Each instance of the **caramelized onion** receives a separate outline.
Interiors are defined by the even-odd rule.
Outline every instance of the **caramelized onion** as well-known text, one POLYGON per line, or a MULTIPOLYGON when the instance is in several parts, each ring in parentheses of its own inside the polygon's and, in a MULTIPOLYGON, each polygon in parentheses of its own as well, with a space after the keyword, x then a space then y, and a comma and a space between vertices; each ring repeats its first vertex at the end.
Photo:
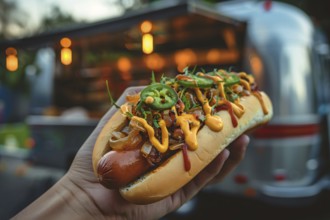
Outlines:
POLYGON ((233 90, 236 94, 239 94, 243 92, 243 86, 236 84, 235 85, 234 84, 232 88, 233 90))
POLYGON ((172 113, 168 110, 165 110, 163 114, 163 120, 165 121, 166 127, 170 127, 172 126, 174 122, 173 118, 170 113, 172 113))
POLYGON ((126 96, 126 99, 128 102, 135 103, 135 104, 138 103, 138 102, 140 98, 140 94, 138 93, 134 94, 130 94, 126 96))
POLYGON ((175 144, 169 146, 169 149, 172 150, 177 150, 182 148, 184 144, 183 142, 175 144))
POLYGON ((127 150, 134 149, 138 148, 141 143, 143 140, 143 139, 140 133, 139 134, 140 131, 136 129, 132 129, 127 136, 125 133, 121 132, 113 132, 110 137, 109 142, 109 146, 110 146, 112 150, 116 150, 118 151, 123 150, 127 150))
POLYGON ((181 128, 178 128, 174 129, 174 130, 171 137, 175 139, 176 140, 183 140, 184 138, 184 133, 182 129, 181 128))
POLYGON ((146 157, 151 153, 153 145, 152 147, 152 144, 148 141, 147 141, 142 145, 141 149, 141 153, 142 153, 144 157, 146 157))
POLYGON ((138 121, 134 120, 130 120, 130 124, 129 125, 132 129, 140 131, 145 133, 146 131, 146 130, 138 121))

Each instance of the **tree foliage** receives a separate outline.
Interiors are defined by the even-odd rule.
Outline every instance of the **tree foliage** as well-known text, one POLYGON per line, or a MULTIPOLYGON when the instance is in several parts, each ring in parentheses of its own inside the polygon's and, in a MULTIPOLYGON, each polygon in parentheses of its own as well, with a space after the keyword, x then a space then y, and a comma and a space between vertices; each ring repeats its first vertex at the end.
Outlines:
POLYGON ((64 12, 57 6, 52 6, 52 9, 50 14, 45 16, 41 20, 40 26, 38 31, 41 32, 48 31, 54 29, 62 28, 66 26, 78 23, 81 23, 77 21, 76 21, 74 17, 71 15, 64 12))
POLYGON ((18 7, 16 2, 7 0, 0 0, 0 40, 4 39, 8 39, 15 36, 17 31, 20 29, 24 28, 24 27, 26 23, 26 16, 27 16, 25 12, 20 10, 18 7))

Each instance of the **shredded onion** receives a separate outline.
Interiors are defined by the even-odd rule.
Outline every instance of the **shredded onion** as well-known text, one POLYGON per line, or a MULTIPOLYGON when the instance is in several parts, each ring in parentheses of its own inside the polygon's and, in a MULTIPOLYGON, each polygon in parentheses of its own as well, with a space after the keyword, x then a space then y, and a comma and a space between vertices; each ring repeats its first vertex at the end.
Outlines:
POLYGON ((141 153, 142 153, 144 157, 147 157, 151 152, 153 146, 152 145, 149 141, 147 141, 142 145, 141 149, 141 153))
POLYGON ((125 150, 134 149, 138 148, 141 143, 143 140, 142 136, 141 135, 137 129, 134 129, 127 134, 129 135, 125 135, 125 133, 121 132, 113 132, 110 137, 109 142, 109 146, 110 146, 112 150, 125 150))
POLYGON ((117 131, 114 131, 111 136, 110 139, 113 140, 117 140, 125 137, 127 135, 125 133, 117 131))
POLYGON ((243 87, 240 85, 234 84, 236 85, 232 85, 234 86, 232 87, 234 92, 237 94, 244 92, 243 91, 243 87))
POLYGON ((138 121, 134 120, 130 120, 129 126, 133 129, 140 131, 145 133, 146 131, 146 130, 138 121))
POLYGON ((169 146, 169 149, 172 150, 177 150, 182 148, 184 144, 185 143, 179 143, 177 144, 176 144, 169 146))
POLYGON ((129 102, 134 103, 138 103, 138 102, 140 98, 140 94, 138 93, 134 93, 136 94, 130 94, 126 96, 126 100, 129 102))

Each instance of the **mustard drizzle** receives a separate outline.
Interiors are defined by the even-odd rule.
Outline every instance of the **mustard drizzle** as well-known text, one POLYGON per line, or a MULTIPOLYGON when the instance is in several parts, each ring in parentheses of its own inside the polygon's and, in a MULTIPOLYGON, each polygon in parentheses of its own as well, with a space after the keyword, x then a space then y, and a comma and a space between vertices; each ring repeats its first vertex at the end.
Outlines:
MULTIPOLYGON (((197 140, 197 133, 200 127, 200 122, 194 115, 185 113, 180 114, 179 116, 174 105, 171 110, 175 113, 176 121, 176 125, 180 126, 184 134, 186 144, 188 145, 189 150, 193 151, 197 149, 198 145, 197 140)), ((148 134, 151 143, 159 152, 164 153, 168 150, 169 146, 169 134, 165 122, 162 118, 158 123, 161 129, 162 143, 155 137, 155 132, 153 127, 148 124, 146 120, 137 116, 134 116, 130 119, 136 121, 140 123, 146 130, 148 134)), ((223 127, 223 123, 221 119, 218 115, 212 115, 212 109, 207 98, 204 96, 199 88, 194 88, 197 98, 202 104, 202 107, 205 114, 205 124, 212 130, 217 132, 221 131, 223 127)), ((220 97, 227 101, 224 88, 224 83, 220 76, 211 76, 207 75, 207 77, 212 79, 217 86, 220 97)), ((233 111, 235 115, 239 118, 243 115, 245 111, 243 106, 239 102, 237 99, 233 102, 229 102, 232 106, 233 111)), ((250 84, 253 79, 253 83, 254 79, 242 71, 239 76, 248 80, 248 81, 241 79, 240 84, 247 90, 251 92, 250 84)), ((268 114, 268 111, 259 92, 252 92, 252 93, 259 101, 262 107, 264 114, 268 114)), ((128 111, 127 107, 122 107, 122 112, 128 111)), ((200 75, 205 75, 202 73, 197 73, 200 75)))

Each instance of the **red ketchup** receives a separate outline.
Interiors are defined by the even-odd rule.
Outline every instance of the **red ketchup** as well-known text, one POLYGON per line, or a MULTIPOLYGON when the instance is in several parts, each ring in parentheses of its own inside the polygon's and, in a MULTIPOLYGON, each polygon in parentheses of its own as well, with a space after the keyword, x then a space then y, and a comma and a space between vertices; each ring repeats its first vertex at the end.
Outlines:
POLYGON ((216 111, 227 110, 231 118, 232 123, 233 127, 237 127, 238 123, 233 111, 231 104, 228 102, 225 103, 221 105, 216 107, 216 111))
POLYGON ((184 161, 184 167, 186 171, 189 171, 191 168, 191 164, 188 156, 187 147, 188 149, 187 144, 184 144, 182 148, 183 157, 184 161))

